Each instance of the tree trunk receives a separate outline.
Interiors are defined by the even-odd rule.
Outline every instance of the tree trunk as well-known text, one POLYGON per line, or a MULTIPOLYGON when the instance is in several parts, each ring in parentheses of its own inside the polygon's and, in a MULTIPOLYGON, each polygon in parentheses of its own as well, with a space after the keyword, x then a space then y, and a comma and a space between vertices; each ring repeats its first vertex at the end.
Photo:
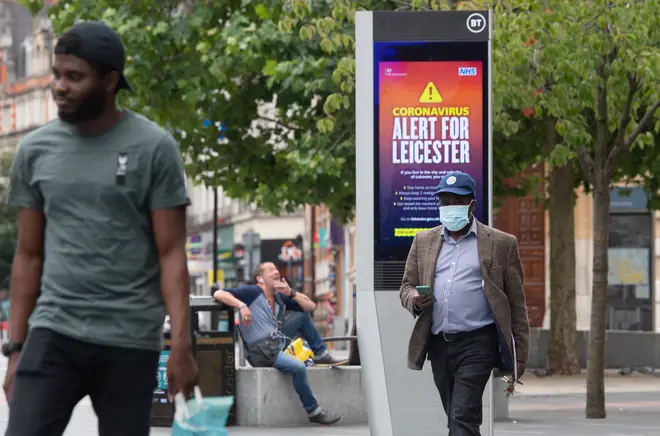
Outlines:
POLYGON ((593 249, 593 281, 587 373, 586 418, 601 419, 606 417, 605 402, 604 377, 605 344, 606 336, 606 319, 608 276, 609 202, 609 181, 605 180, 603 167, 597 163, 594 176, 594 192, 593 249))
POLYGON ((549 196, 550 252, 550 334, 546 367, 549 374, 573 375, 580 372, 577 349, 576 312, 575 257, 574 216, 574 169, 573 162, 569 161, 565 166, 553 166, 550 173, 548 186, 549 196))

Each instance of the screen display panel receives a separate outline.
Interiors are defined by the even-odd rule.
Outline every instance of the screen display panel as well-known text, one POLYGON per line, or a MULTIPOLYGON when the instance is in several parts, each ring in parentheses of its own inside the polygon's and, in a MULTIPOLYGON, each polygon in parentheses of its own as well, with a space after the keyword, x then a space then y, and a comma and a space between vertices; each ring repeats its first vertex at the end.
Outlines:
POLYGON ((441 178, 449 171, 462 171, 471 175, 477 183, 477 203, 476 216, 481 222, 488 223, 489 211, 489 172, 488 168, 489 150, 489 109, 488 42, 375 42, 374 47, 374 120, 376 168, 375 193, 375 240, 377 261, 405 261, 412 239, 417 232, 439 225, 439 204, 434 192, 441 178))

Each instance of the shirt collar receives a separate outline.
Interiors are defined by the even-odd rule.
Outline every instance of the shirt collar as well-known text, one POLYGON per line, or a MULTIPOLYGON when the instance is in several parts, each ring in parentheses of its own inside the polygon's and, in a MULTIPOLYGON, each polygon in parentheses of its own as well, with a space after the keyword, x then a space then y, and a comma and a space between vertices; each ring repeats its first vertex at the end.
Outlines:
MULTIPOLYGON (((472 234, 477 235, 477 229, 476 220, 473 216, 472 223, 470 229, 467 234, 458 239, 460 240, 466 238, 470 235, 472 234)), ((443 238, 447 241, 453 240, 446 227, 443 226, 443 238)))

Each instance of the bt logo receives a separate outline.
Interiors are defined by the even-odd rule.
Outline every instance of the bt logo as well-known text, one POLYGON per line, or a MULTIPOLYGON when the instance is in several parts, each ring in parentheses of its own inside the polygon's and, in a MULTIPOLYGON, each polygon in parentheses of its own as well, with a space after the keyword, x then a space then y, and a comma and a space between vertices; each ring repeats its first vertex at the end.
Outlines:
POLYGON ((486 27, 486 19, 482 14, 478 13, 473 13, 468 17, 467 22, 467 28, 470 32, 475 33, 479 33, 483 31, 486 27))

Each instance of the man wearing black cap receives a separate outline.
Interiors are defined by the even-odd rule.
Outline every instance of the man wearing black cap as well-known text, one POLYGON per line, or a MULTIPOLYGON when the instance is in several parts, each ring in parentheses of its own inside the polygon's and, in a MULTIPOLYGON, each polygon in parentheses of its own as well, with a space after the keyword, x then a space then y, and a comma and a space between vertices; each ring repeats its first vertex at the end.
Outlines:
POLYGON ((523 274, 516 237, 481 224, 474 216, 476 208, 476 183, 467 173, 451 171, 442 178, 435 192, 439 200, 440 226, 416 234, 407 259, 400 295, 402 304, 417 320, 410 341, 408 363, 412 370, 421 370, 426 359, 431 361, 432 373, 447 416, 450 436, 479 436, 482 422, 482 395, 494 367, 512 373, 516 378, 524 373, 528 352, 529 327, 523 284, 523 274), (429 286, 433 297, 419 294, 417 286, 429 286))
POLYGON ((186 193, 184 169, 177 143, 164 129, 140 115, 115 107, 116 92, 132 89, 123 74, 124 48, 118 34, 101 22, 80 22, 59 38, 55 48, 53 94, 60 118, 27 135, 19 147, 10 177, 8 204, 18 207, 19 237, 12 271, 9 339, 1 351, 9 358, 4 387, 11 408, 6 436, 62 435, 75 406, 84 396, 89 396, 99 420, 100 436, 149 435, 151 405, 162 343, 162 328, 166 312, 170 315, 172 344, 168 366, 169 393, 189 392, 196 382, 197 368, 190 349, 189 282, 185 251, 185 209, 189 202, 186 193))

